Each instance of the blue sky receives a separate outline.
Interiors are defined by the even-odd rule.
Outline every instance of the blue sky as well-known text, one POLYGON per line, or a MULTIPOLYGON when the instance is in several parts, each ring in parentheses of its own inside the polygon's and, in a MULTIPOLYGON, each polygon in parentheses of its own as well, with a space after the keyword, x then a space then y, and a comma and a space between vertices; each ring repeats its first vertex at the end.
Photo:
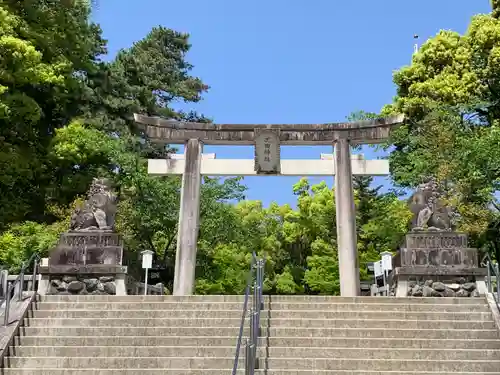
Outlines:
MULTIPOLYGON (((195 66, 193 73, 211 87, 201 103, 193 104, 178 104, 179 108, 196 110, 213 119, 217 123, 318 123, 344 121, 351 112, 360 110, 378 112, 383 105, 390 102, 395 94, 392 78, 393 71, 410 62, 414 42, 413 35, 418 33, 421 43, 442 29, 450 29, 463 33, 474 14, 490 12, 489 0, 421 0, 417 1, 383 0, 377 1, 301 0, 184 0, 180 1, 158 0, 105 0, 100 2, 93 18, 101 25, 108 44, 111 58, 119 49, 131 47, 132 43, 141 39, 155 26, 160 25, 191 34, 192 49, 187 58, 195 66)), ((272 201, 295 204, 291 186, 299 179, 292 177, 245 177, 245 183, 248 187, 247 198, 262 200, 265 206, 272 201)), ((319 159, 320 154, 333 151, 328 147, 296 147, 282 147, 282 159, 319 159)), ((206 147, 204 152, 215 152, 218 158, 253 158, 253 148, 240 146, 206 147)), ((367 158, 375 158, 382 155, 365 146, 363 152, 367 158)), ((374 184, 390 187, 390 178, 377 177, 374 184)), ((313 184, 325 178, 310 178, 313 184)), ((326 182, 332 185, 333 177, 326 182)))

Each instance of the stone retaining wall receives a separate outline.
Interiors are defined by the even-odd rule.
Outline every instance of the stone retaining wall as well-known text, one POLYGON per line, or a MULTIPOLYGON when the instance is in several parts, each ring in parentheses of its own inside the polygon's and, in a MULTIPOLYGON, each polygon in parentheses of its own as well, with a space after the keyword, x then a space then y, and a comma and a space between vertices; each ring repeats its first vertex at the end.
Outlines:
POLYGON ((86 295, 90 294, 93 295, 116 295, 116 282, 114 276, 103 276, 87 275, 70 276, 66 275, 64 276, 50 275, 50 286, 48 294, 53 295, 86 295))
POLYGON ((475 282, 469 282, 464 278, 459 278, 451 283, 447 283, 439 281, 428 280, 419 282, 415 281, 410 281, 408 287, 408 296, 417 297, 479 297, 480 295, 475 282))

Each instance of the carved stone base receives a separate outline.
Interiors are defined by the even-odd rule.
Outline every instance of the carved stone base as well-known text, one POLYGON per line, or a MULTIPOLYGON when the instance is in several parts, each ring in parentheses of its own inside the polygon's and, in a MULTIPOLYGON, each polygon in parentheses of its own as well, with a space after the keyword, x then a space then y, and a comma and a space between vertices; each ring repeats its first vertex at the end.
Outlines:
POLYGON ((50 253, 49 258, 49 265, 73 265, 77 266, 90 264, 93 265, 121 265, 123 257, 123 248, 121 236, 119 234, 101 231, 74 231, 62 234, 58 244, 50 253))
POLYGON ((418 266, 423 267, 468 268, 478 268, 478 250, 473 248, 468 248, 467 235, 463 233, 449 232, 413 232, 406 235, 405 246, 399 250, 398 254, 395 259, 394 267, 414 267, 418 266))
POLYGON ((480 295, 482 288, 478 286, 477 281, 484 280, 487 270, 479 267, 478 249, 468 247, 467 235, 463 233, 451 232, 417 232, 407 233, 405 247, 401 249, 393 260, 393 272, 391 276, 391 284, 396 290, 396 297, 475 297, 480 295))
POLYGON ((445 231, 420 231, 415 229, 406 235, 405 242, 405 247, 410 249, 417 248, 436 248, 440 249, 455 248, 468 248, 468 241, 467 234, 459 232, 445 231))
POLYGON ((41 280, 39 284, 39 294, 91 294, 126 295, 125 278, 127 267, 122 266, 123 256, 123 249, 121 235, 112 232, 87 230, 83 231, 73 231, 62 234, 56 248, 51 251, 47 262, 44 262, 40 268, 41 280))

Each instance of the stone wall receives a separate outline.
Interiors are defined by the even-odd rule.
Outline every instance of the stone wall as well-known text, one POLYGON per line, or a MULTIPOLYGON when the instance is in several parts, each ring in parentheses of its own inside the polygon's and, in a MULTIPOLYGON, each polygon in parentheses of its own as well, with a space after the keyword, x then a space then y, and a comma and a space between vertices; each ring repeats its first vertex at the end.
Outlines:
POLYGON ((59 275, 50 275, 50 288, 47 294, 54 295, 116 295, 116 281, 114 276, 79 275, 77 276, 59 275))
POLYGON ((417 297, 478 297, 480 296, 475 282, 469 281, 462 277, 463 278, 458 278, 452 282, 448 282, 434 281, 430 279, 425 281, 410 281, 408 287, 408 296, 417 297))

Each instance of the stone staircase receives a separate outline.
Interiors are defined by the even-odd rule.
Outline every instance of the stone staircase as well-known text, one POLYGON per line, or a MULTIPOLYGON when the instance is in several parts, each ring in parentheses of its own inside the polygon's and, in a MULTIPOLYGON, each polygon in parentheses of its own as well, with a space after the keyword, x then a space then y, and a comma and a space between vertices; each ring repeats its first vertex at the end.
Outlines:
MULTIPOLYGON (((500 374, 500 338, 487 303, 483 298, 404 298, 364 297, 353 298, 308 296, 274 296, 265 298, 265 309, 262 314, 258 374, 280 375, 347 374, 388 375, 445 375, 500 374)), ((242 296, 202 296, 182 297, 160 296, 42 296, 21 330, 21 335, 4 359, 2 374, 19 375, 109 375, 113 374, 168 375, 222 375, 231 374, 243 300, 242 296)), ((239 374, 244 374, 242 358, 239 374)))

